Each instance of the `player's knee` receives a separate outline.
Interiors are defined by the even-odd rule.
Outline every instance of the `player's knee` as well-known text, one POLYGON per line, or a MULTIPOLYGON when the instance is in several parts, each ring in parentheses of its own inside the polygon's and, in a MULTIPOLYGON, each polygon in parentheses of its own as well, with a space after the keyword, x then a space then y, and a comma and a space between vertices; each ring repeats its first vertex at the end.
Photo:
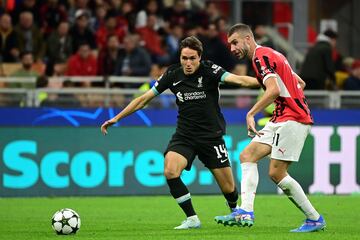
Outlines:
POLYGON ((222 183, 221 182, 220 187, 223 193, 230 193, 234 191, 235 187, 235 183, 232 181, 227 181, 222 183))
POLYGON ((240 155, 240 162, 242 163, 246 162, 250 162, 251 155, 249 151, 245 150, 241 152, 240 155))
POLYGON ((281 175, 279 171, 276 170, 278 169, 269 169, 269 173, 268 173, 271 180, 276 183, 280 182, 282 178, 281 179, 282 173, 281 175))
POLYGON ((176 169, 169 167, 165 167, 164 170, 164 177, 165 175, 166 179, 170 179, 179 177, 180 175, 179 171, 176 170, 176 169))

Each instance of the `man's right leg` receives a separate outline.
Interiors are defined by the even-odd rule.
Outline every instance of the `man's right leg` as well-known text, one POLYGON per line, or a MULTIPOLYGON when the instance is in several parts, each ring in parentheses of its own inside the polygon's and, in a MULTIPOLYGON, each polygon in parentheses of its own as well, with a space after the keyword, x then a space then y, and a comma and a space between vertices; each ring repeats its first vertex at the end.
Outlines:
MULTIPOLYGON (((257 162, 261 159, 268 155, 271 151, 271 146, 269 145, 253 141, 243 150, 243 151, 240 155, 241 166, 242 170, 241 191, 241 204, 240 208, 224 218, 228 220, 223 222, 224 225, 235 225, 248 226, 252 226, 254 222, 254 203, 259 177, 258 175, 257 162)), ((215 220, 218 218, 216 216, 215 220)))
POLYGON ((200 228, 200 221, 196 214, 191 201, 191 196, 186 186, 182 181, 180 177, 181 173, 188 163, 185 157, 173 151, 169 151, 165 157, 165 165, 164 172, 170 192, 173 197, 177 202, 184 212, 186 214, 187 218, 182 224, 174 229, 179 229, 200 228))
POLYGON ((254 223, 254 204, 259 178, 258 171, 257 162, 266 156, 271 152, 271 146, 261 143, 252 141, 244 150, 240 155, 241 166, 242 170, 241 191, 241 205, 238 211, 239 214, 236 218, 239 223, 243 226, 252 226, 254 223))

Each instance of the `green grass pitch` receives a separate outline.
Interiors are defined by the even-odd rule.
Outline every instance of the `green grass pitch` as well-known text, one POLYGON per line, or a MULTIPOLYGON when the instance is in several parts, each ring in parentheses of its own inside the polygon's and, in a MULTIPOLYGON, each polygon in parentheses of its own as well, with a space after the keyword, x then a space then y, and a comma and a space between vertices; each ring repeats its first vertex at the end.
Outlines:
POLYGON ((327 229, 321 232, 301 234, 287 232, 291 229, 299 226, 304 218, 301 212, 293 206, 291 202, 284 196, 266 195, 258 195, 255 204, 256 210, 255 214, 256 218, 255 224, 252 228, 226 227, 219 225, 213 220, 214 216, 228 214, 222 196, 206 196, 196 195, 192 197, 195 208, 202 222, 202 228, 189 230, 173 230, 174 226, 178 225, 185 217, 173 198, 169 196, 116 197, 84 197, 62 198, 0 198, 0 239, 14 239, 18 240, 27 239, 94 239, 98 240, 107 239, 181 239, 186 240, 197 239, 258 239, 273 240, 289 239, 293 240, 298 239, 324 240, 337 239, 345 240, 350 239, 360 239, 360 196, 310 196, 310 200, 324 216, 327 222, 327 229), (80 214, 82 222, 81 228, 76 235, 68 236, 57 236, 51 228, 51 217, 55 211, 64 207, 72 208, 80 214))

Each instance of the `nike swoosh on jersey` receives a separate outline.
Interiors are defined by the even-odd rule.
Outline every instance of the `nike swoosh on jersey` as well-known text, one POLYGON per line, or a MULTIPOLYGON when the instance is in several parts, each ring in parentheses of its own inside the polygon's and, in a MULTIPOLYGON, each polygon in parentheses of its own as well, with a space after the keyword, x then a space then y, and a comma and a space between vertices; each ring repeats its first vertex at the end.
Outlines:
POLYGON ((222 163, 223 163, 229 160, 227 159, 223 159, 219 161, 222 163))
POLYGON ((182 82, 182 79, 181 81, 175 82, 174 81, 173 86, 175 86, 182 82))

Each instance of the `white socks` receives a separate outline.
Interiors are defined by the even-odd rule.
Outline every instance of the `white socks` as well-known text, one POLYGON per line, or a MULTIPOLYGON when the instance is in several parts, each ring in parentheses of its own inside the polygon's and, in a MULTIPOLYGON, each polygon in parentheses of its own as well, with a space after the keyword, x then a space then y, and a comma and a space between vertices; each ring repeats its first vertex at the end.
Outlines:
POLYGON ((240 208, 248 212, 250 212, 254 211, 254 201, 257 187, 259 179, 257 164, 257 163, 246 162, 241 164, 242 171, 241 190, 241 204, 240 208))
POLYGON ((294 179, 290 176, 289 175, 285 177, 278 183, 278 187, 282 189, 283 191, 294 204, 305 214, 308 219, 314 220, 318 220, 320 216, 319 214, 312 205, 308 199, 299 183, 294 179))
MULTIPOLYGON (((259 179, 257 163, 246 162, 241 164, 242 171, 241 192, 241 204, 240 208, 248 212, 254 211, 254 203, 256 191, 259 179)), ((314 220, 318 220, 320 216, 308 199, 299 183, 294 179, 288 175, 279 182, 278 185, 293 203, 305 214, 308 219, 314 220)))

